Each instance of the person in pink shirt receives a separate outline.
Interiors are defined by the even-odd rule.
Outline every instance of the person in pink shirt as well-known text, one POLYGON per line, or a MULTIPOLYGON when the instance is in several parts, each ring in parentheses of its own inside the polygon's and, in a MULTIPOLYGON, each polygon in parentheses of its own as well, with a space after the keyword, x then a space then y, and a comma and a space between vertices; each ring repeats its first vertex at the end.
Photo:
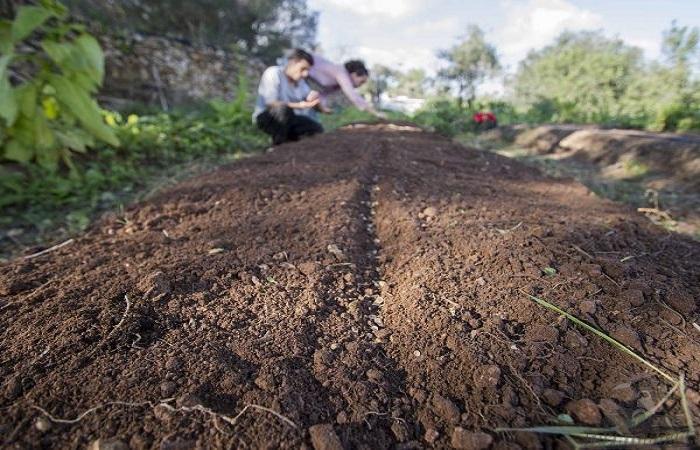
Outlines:
POLYGON ((340 91, 344 94, 353 105, 359 109, 370 113, 378 117, 384 118, 383 114, 379 112, 358 93, 356 89, 366 83, 369 77, 369 72, 364 63, 358 60, 352 60, 348 61, 343 65, 336 64, 328 60, 317 54, 313 54, 314 64, 309 71, 309 79, 319 87, 321 102, 320 108, 324 112, 330 112, 327 106, 327 100, 328 96, 340 91))

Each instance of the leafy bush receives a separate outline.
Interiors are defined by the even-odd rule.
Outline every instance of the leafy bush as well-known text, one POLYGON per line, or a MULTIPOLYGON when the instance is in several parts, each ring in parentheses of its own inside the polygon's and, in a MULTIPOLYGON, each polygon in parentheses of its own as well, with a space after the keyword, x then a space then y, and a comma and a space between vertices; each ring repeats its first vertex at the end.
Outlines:
POLYGON ((45 169, 56 169, 60 161, 72 167, 71 152, 84 153, 99 140, 117 147, 119 142, 113 130, 103 122, 100 108, 92 97, 102 82, 104 74, 104 56, 96 39, 87 33, 83 26, 69 22, 66 9, 56 0, 42 0, 42 6, 20 6, 14 21, 0 20, 0 121, 0 159, 24 163, 35 161, 45 169))

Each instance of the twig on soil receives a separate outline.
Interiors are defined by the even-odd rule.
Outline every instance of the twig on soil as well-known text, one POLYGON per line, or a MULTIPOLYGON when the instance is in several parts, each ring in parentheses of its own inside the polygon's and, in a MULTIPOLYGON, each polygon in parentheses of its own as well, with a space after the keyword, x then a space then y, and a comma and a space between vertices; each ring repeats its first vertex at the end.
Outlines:
POLYGON ((162 407, 171 412, 188 412, 197 411, 221 420, 233 426, 236 422, 249 408, 258 409, 272 414, 293 428, 298 430, 298 426, 293 421, 271 409, 259 405, 251 404, 246 405, 236 416, 232 417, 217 413, 199 404, 189 407, 188 406, 174 407, 167 403, 173 400, 172 397, 167 399, 163 399, 156 403, 150 401, 136 402, 111 401, 91 408, 83 412, 73 419, 58 418, 52 415, 44 409, 35 405, 31 405, 31 408, 38 410, 43 414, 52 422, 56 423, 73 424, 78 422, 88 415, 108 406, 124 406, 137 407, 148 406, 154 409, 158 407, 162 407))
POLYGON ((37 257, 45 254, 65 246, 70 244, 75 240, 72 238, 60 244, 58 244, 49 248, 33 254, 28 255, 23 257, 23 259, 29 259, 37 257))
POLYGON ((700 332, 700 325, 698 323, 694 322, 693 325, 694 328, 699 332, 700 332))
POLYGON ((508 229, 504 229, 494 228, 502 235, 504 235, 519 228, 522 224, 522 221, 521 221, 513 227, 508 229))
POLYGON ((586 256, 593 261, 594 257, 576 245, 572 245, 572 249, 573 248, 582 254, 586 256))
POLYGON ((96 346, 90 354, 91 355, 95 353, 104 343, 108 342, 117 330, 121 327, 125 320, 131 308, 131 304, 127 294, 125 294, 126 308, 124 313, 121 319, 118 324, 114 327, 101 343, 96 346))

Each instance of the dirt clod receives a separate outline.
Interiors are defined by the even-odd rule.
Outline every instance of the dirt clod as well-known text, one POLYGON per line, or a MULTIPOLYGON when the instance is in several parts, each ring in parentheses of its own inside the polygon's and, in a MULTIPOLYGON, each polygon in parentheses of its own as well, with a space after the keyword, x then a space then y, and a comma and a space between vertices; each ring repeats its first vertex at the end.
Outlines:
POLYGON ((458 407, 449 399, 444 397, 439 394, 434 394, 432 400, 432 405, 435 413, 439 416, 445 420, 450 423, 458 423, 460 419, 460 412, 458 407))
POLYGON ((478 368, 477 369, 474 374, 474 383, 477 387, 484 388, 494 388, 499 385, 501 374, 501 370, 498 366, 494 365, 485 365, 478 368))
POLYGON ((488 449, 493 443, 493 437, 487 433, 479 432, 472 432, 459 427, 455 427, 451 436, 451 443, 452 447, 457 449, 480 450, 488 449))
POLYGON ((567 403, 566 408, 574 417, 577 421, 587 425, 599 425, 602 420, 602 416, 600 410, 596 404, 596 403, 589 399, 580 399, 567 403))
POLYGON ((341 441, 334 430, 332 425, 328 424, 317 424, 309 428, 309 433, 311 437, 312 445, 315 450, 342 450, 343 448, 341 441))

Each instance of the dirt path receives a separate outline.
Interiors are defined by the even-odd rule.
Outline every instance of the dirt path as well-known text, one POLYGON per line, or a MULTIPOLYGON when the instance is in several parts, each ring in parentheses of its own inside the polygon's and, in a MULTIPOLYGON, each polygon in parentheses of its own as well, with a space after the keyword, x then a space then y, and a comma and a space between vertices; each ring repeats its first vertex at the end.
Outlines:
MULTIPOLYGON (((123 217, 105 218, 74 243, 41 256, 0 265, 0 433, 7 448, 84 448, 96 439, 118 440, 115 448, 336 448, 333 443, 349 448, 544 448, 552 443, 529 433, 496 433, 495 428, 539 425, 568 410, 578 422, 609 424, 621 415, 653 406, 669 385, 618 351, 530 301, 523 292, 538 295, 601 327, 669 372, 688 376, 690 407, 699 418, 700 333, 696 328, 700 290, 700 244, 650 225, 630 209, 597 198, 576 182, 556 181, 498 155, 466 149, 434 135, 393 126, 360 126, 313 138, 188 181, 128 210, 123 217), (71 423, 51 422, 39 407, 59 419, 81 419, 71 423)), ((684 425, 673 409, 639 431, 653 433, 684 425)))

